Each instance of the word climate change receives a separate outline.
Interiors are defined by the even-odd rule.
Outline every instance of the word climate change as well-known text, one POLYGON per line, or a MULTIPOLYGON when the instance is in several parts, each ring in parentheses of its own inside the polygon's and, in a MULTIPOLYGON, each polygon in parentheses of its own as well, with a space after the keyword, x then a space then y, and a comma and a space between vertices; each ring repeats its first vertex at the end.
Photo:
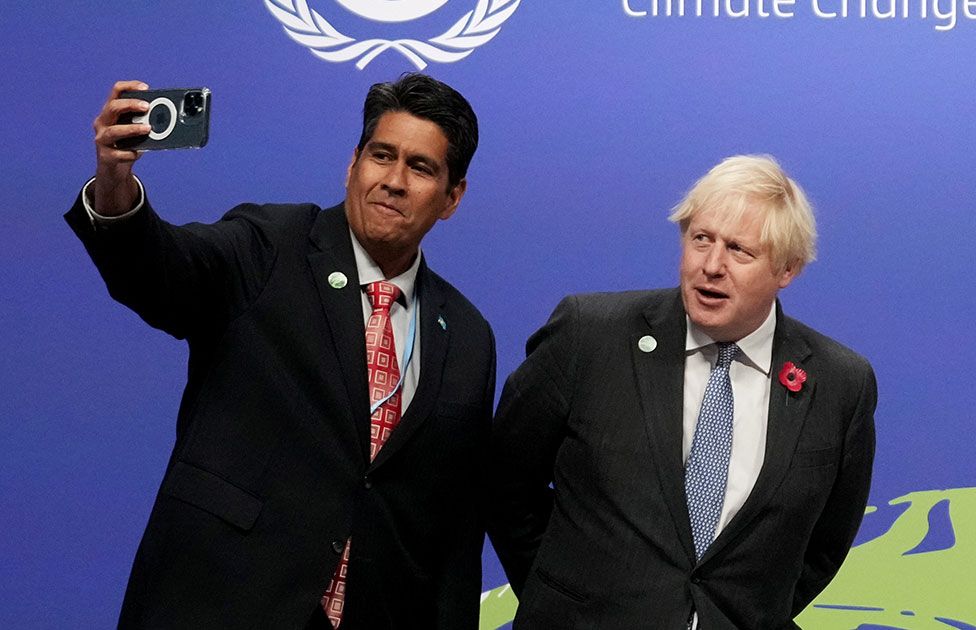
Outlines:
MULTIPOLYGON (((812 14, 819 19, 909 20, 914 19, 931 20, 936 31, 949 31, 955 28, 961 20, 976 21, 976 0, 800 0, 808 5, 812 14)), ((795 16, 797 9, 797 0, 622 0, 623 9, 626 15, 634 18, 657 17, 708 17, 747 18, 751 17, 789 19, 795 16)))

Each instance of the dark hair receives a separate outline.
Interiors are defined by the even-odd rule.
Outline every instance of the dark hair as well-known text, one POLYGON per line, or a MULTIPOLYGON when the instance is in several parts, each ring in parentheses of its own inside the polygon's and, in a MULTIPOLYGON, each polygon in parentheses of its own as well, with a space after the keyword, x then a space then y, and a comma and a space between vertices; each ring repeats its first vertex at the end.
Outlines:
POLYGON ((448 168, 449 187, 454 187, 464 178, 478 143, 478 129, 476 115, 467 100, 458 92, 444 83, 420 73, 405 73, 396 82, 379 83, 372 85, 366 97, 363 112, 363 127, 357 150, 362 150, 371 138, 382 115, 389 112, 401 111, 437 124, 444 133, 449 143, 446 159, 448 168))

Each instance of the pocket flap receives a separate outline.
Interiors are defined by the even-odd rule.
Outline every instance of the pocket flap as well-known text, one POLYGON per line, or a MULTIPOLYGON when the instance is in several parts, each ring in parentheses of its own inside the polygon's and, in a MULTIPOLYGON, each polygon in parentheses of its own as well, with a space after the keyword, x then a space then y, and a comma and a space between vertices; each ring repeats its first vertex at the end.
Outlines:
POLYGON ((792 468, 807 468, 821 466, 825 466, 829 464, 837 464, 839 460, 839 447, 831 447, 827 448, 809 451, 796 452, 793 457, 792 468))
POLYGON ((187 463, 176 461, 162 485, 161 492, 195 506, 226 521, 243 530, 249 530, 256 520, 263 506, 263 501, 214 474, 187 463))

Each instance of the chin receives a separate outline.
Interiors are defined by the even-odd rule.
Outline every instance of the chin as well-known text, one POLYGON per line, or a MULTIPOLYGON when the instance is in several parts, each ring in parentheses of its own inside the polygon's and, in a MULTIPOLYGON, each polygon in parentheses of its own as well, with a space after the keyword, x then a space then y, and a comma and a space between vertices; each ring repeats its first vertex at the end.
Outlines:
POLYGON ((719 312, 711 311, 705 311, 694 309, 688 313, 691 321, 701 328, 706 329, 713 329, 720 328, 728 324, 728 318, 719 312))
POLYGON ((728 329, 728 321, 720 320, 714 317, 699 317, 689 314, 689 318, 693 323, 710 337, 716 341, 728 341, 723 338, 727 333, 728 329))

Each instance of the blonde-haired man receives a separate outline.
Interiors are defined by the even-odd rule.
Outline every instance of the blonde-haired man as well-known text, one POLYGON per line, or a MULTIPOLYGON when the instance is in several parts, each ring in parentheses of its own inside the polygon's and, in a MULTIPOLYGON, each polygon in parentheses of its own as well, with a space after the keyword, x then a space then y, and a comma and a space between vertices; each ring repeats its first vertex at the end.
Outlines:
POLYGON ((866 359, 783 314, 776 297, 815 256, 816 223, 804 194, 771 157, 737 156, 723 161, 697 182, 671 216, 682 232, 679 289, 570 296, 562 301, 546 325, 527 342, 527 360, 507 381, 497 413, 492 448, 494 492, 489 533, 520 602, 516 629, 551 628, 773 629, 797 627, 792 620, 830 582, 850 548, 867 502, 874 448, 875 377, 866 359))

